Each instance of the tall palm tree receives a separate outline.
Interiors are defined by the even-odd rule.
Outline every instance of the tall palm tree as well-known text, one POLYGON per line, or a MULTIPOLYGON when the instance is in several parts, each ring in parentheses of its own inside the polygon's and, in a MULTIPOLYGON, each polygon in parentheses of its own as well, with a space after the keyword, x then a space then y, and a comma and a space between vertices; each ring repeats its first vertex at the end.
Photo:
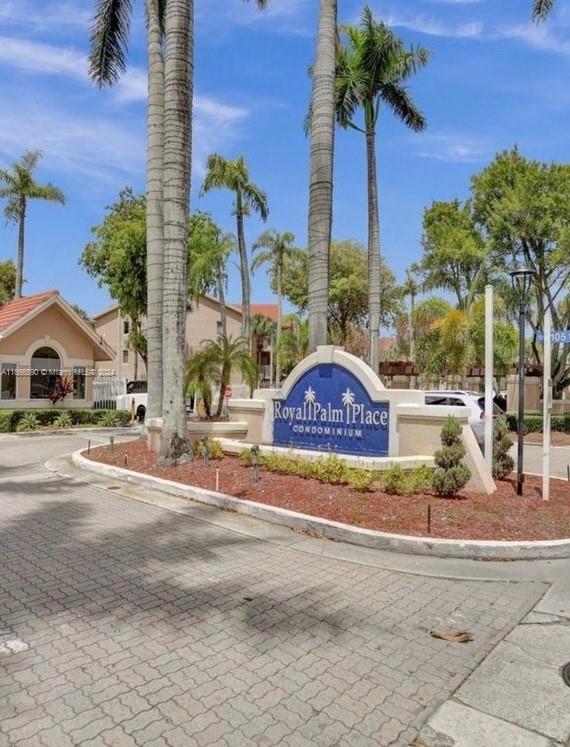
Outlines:
POLYGON ((404 44, 384 23, 375 21, 371 9, 365 6, 360 27, 344 26, 345 42, 337 55, 336 117, 340 127, 353 129, 365 134, 367 165, 368 211, 368 275, 369 317, 369 362, 374 371, 378 372, 381 287, 380 235, 376 153, 376 126, 381 106, 386 105, 406 126, 415 131, 422 131, 426 126, 426 120, 411 98, 404 84, 419 68, 425 66, 429 58, 429 52, 421 46, 406 48, 404 44), (364 121, 362 126, 355 124, 355 115, 362 108, 364 121))
POLYGON ((244 232, 244 215, 248 215, 252 210, 259 214, 262 220, 266 221, 269 213, 266 194, 263 190, 250 181, 248 168, 243 155, 232 161, 218 154, 211 154, 207 161, 207 172, 202 185, 201 195, 215 189, 227 189, 233 192, 235 196, 234 212, 236 217, 238 249, 240 260, 240 269, 242 289, 242 337, 249 341, 251 347, 251 315, 250 304, 251 294, 248 255, 244 232))
POLYGON ((314 351, 318 345, 324 345, 327 341, 327 319, 330 251, 333 205, 334 120, 335 106, 335 58, 337 43, 337 0, 320 0, 316 58, 312 73, 313 80, 309 127, 310 133, 310 173, 308 226, 309 282, 308 308, 309 314, 309 350, 314 351))
MULTIPOLYGON (((163 383, 162 374, 162 297, 163 275, 163 152, 164 144, 163 121, 164 99, 164 52, 163 47, 165 0, 145 0, 147 23, 148 91, 147 109, 146 194, 147 274, 147 330, 148 357, 147 374, 148 397, 147 418, 160 417, 162 413, 163 383)), ((127 46, 132 10, 132 0, 98 0, 96 7, 90 39, 89 75, 99 87, 116 84, 126 69, 127 46)))
POLYGON ((545 20, 550 14, 554 6, 554 0, 533 0, 532 11, 532 16, 533 20, 537 21, 541 21, 545 20))
POLYGON ((276 359, 275 368, 277 386, 281 379, 281 364, 280 360, 281 352, 280 348, 282 328, 282 285, 283 269, 286 259, 294 250, 293 245, 295 238, 291 232, 280 233, 272 229, 262 233, 252 247, 254 253, 259 250, 263 250, 256 255, 252 263, 252 273, 265 264, 270 264, 270 272, 274 278, 277 295, 277 321, 275 347, 275 355, 276 359))
POLYGON ((20 298, 22 294, 25 241, 25 223, 28 201, 36 199, 64 204, 67 200, 61 190, 50 183, 43 185, 38 184, 34 179, 33 172, 42 156, 42 152, 38 150, 26 151, 20 160, 12 165, 11 169, 0 169, 0 184, 4 185, 0 190, 0 199, 8 200, 4 210, 5 220, 18 224, 18 244, 16 270, 15 298, 20 298))

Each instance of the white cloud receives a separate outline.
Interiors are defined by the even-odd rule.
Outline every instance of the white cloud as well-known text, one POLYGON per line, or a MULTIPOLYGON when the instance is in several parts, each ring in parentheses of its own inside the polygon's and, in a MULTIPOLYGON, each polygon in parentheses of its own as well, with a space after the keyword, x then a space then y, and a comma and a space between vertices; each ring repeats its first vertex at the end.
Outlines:
POLYGON ((464 5, 479 4, 483 0, 430 0, 428 1, 434 4, 453 5, 464 5))
POLYGON ((481 38, 484 28, 483 23, 477 21, 458 23, 457 24, 444 22, 438 19, 431 18, 421 15, 417 15, 413 17, 400 17, 395 15, 391 15, 386 18, 386 22, 393 27, 402 27, 420 33, 432 36, 459 38, 481 38))
POLYGON ((509 26, 501 28, 494 34, 494 39, 514 39, 522 42, 536 49, 566 56, 570 54, 570 41, 558 37, 553 34, 548 26, 544 25, 539 25, 529 24, 509 26))
POLYGON ((76 3, 70 2, 47 2, 37 5, 25 0, 4 0, 0 8, 0 22, 7 25, 25 26, 27 30, 39 31, 44 30, 56 31, 73 27, 88 28, 91 18, 92 12, 76 3))
POLYGON ((73 49, 68 49, 30 40, 3 36, 0 40, 0 63, 27 72, 46 74, 59 74, 66 75, 79 80, 87 80, 87 61, 85 55, 73 49))
POLYGON ((260 10, 254 0, 246 3, 242 0, 224 0, 223 10, 219 0, 204 0, 204 2, 197 5, 197 17, 199 22, 214 24, 219 28, 222 21, 229 25, 242 26, 250 26, 264 24, 269 30, 306 36, 314 34, 315 29, 309 26, 307 18, 307 9, 311 7, 306 0, 272 0, 265 9, 260 10))
POLYGON ((489 153, 489 147, 482 141, 467 135, 452 133, 434 133, 422 135, 420 149, 417 154, 421 157, 442 161, 454 162, 473 163, 485 160, 489 153))

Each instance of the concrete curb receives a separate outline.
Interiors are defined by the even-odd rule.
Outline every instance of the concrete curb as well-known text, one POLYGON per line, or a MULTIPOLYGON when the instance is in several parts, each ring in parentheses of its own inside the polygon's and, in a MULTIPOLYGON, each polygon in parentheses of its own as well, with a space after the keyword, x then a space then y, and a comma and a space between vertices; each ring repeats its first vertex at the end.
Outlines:
POLYGON ((251 501, 238 499, 231 496, 120 468, 93 461, 84 457, 82 449, 73 453, 72 460, 76 467, 110 478, 120 480, 149 489, 154 489, 167 494, 217 507, 226 510, 245 514, 264 521, 311 533, 324 538, 353 544, 373 549, 388 550, 400 553, 450 558, 466 558, 482 560, 517 560, 570 558, 570 539, 542 541, 483 541, 428 538, 388 533, 360 528, 251 501))
POLYGON ((142 427, 130 426, 119 426, 105 427, 93 426, 95 427, 51 429, 30 431, 17 431, 0 434, 19 437, 42 437, 58 435, 69 435, 90 433, 96 435, 116 435, 137 436, 142 435, 142 427))

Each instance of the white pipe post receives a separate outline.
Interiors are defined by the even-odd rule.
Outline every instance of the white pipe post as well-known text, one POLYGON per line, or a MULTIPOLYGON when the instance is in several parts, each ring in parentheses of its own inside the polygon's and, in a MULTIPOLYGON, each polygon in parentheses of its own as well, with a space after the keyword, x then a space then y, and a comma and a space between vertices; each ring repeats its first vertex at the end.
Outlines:
POLYGON ((551 363, 552 341, 552 318, 550 308, 545 312, 544 325, 543 370, 543 445, 542 466, 543 470, 542 481, 542 497, 544 501, 549 501, 550 476, 551 426, 552 394, 551 363))
POLYGON ((485 394, 484 427, 484 444, 485 460, 492 473, 493 461, 493 391, 494 369, 493 340, 494 336, 493 301, 493 286, 489 284, 485 286, 485 394))

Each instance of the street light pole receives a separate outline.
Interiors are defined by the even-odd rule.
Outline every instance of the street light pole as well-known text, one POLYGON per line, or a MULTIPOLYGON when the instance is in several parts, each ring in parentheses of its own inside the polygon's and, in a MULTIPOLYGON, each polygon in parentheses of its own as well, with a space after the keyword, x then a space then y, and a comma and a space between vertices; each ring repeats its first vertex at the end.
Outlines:
POLYGON ((536 274, 534 270, 521 266, 510 273, 514 290, 518 293, 519 305, 519 351, 518 374, 518 420, 517 427, 518 437, 517 460, 517 495, 522 496, 523 492, 524 472, 524 396, 525 350, 526 304, 526 299, 531 287, 533 278, 536 274))
POLYGON ((524 384, 525 362, 525 324, 526 310, 524 300, 521 298, 519 302, 519 351, 518 374, 518 413, 517 430, 518 438, 517 461, 517 495, 522 496, 523 492, 524 473, 523 466, 524 438, 524 384))

